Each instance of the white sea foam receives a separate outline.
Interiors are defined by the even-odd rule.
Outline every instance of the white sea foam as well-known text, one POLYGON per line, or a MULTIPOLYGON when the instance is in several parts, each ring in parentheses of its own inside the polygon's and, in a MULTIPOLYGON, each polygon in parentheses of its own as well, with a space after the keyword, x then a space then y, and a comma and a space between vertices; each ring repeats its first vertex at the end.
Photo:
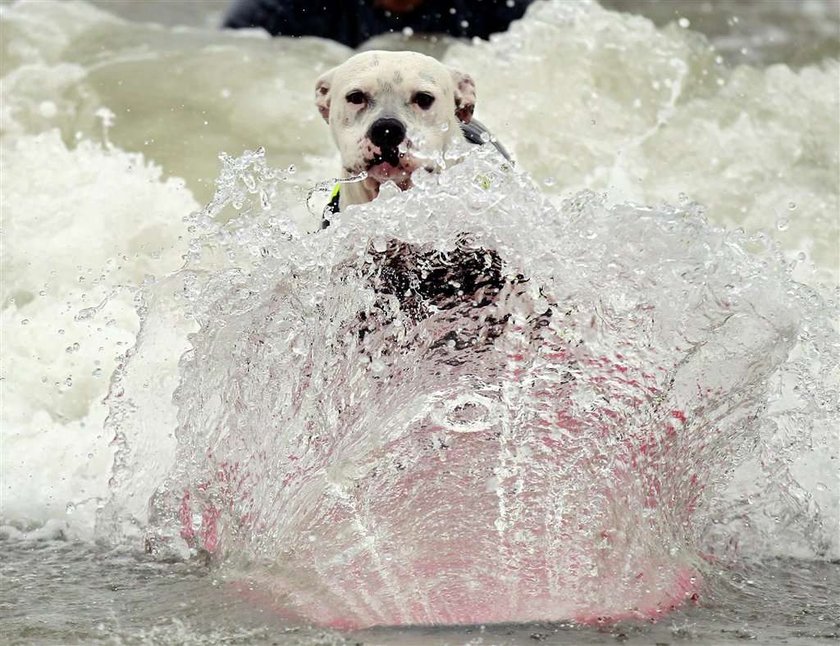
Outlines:
POLYGON ((5 141, 2 147, 4 245, 3 270, 3 513, 6 519, 26 524, 68 519, 75 531, 90 536, 96 502, 106 495, 112 452, 104 424, 107 411, 103 401, 118 357, 132 346, 139 326, 133 297, 146 276, 162 275, 178 267, 187 245, 182 217, 197 206, 181 181, 162 180, 160 168, 146 162, 141 155, 124 153, 85 140, 69 150, 55 130, 5 141))

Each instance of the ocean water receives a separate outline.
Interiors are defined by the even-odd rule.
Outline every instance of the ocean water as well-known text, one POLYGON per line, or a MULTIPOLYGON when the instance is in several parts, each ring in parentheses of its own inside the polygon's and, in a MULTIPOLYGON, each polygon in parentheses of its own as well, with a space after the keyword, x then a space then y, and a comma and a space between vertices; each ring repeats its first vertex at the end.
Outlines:
MULTIPOLYGON (((384 37, 377 46, 424 48, 476 77, 478 115, 515 155, 513 168, 490 151, 454 150, 450 170, 346 213, 326 231, 312 236, 339 162, 311 99, 313 79, 351 51, 318 39, 291 41, 212 29, 218 4, 129 16, 158 22, 126 22, 129 4, 31 1, 1 6, 3 259, 2 506, 4 631, 11 643, 603 643, 738 642, 810 644, 840 633, 838 493, 838 121, 837 2, 775 3, 684 5, 677 22, 612 11, 590 2, 540 2, 508 32, 485 44, 384 37), (407 284, 389 282, 395 241, 402 242, 407 284), (428 296, 440 280, 456 288, 444 298, 428 296), (502 288, 490 298, 482 282, 490 275, 502 288)), ((649 10, 640 2, 618 4, 625 11, 649 10)))

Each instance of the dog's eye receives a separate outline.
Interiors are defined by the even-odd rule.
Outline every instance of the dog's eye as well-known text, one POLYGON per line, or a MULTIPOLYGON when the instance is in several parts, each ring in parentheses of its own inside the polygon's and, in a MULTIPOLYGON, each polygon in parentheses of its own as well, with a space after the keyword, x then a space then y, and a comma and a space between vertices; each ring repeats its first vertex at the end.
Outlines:
POLYGON ((360 91, 354 91, 347 94, 346 99, 348 103, 359 105, 366 103, 366 97, 364 93, 360 91))
POLYGON ((417 92, 413 98, 413 102, 417 104, 421 109, 426 110, 430 108, 435 101, 435 97, 429 93, 423 92, 417 92))

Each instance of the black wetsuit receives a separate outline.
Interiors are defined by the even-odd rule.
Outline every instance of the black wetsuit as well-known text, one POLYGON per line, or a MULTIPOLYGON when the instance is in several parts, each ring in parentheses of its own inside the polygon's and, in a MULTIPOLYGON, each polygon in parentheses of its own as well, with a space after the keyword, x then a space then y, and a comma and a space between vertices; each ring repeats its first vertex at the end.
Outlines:
POLYGON ((384 33, 399 32, 408 29, 416 33, 445 34, 463 38, 477 37, 486 39, 493 33, 505 31, 511 22, 522 17, 527 7, 533 0, 428 0, 411 12, 399 13, 373 6, 373 0, 235 0, 222 25, 227 28, 262 28, 275 36, 315 36, 331 39, 354 48, 371 37, 384 33))

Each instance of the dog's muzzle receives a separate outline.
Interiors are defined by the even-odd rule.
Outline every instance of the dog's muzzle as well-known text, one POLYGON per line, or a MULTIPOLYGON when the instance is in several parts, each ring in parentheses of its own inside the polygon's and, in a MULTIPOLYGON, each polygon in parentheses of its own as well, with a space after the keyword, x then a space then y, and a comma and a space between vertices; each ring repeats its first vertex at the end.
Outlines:
POLYGON ((398 146, 405 140, 406 132, 406 127, 399 119, 388 117, 375 120, 368 132, 368 137, 373 144, 380 149, 380 153, 373 158, 370 166, 385 162, 395 167, 399 165, 399 153, 398 146))

